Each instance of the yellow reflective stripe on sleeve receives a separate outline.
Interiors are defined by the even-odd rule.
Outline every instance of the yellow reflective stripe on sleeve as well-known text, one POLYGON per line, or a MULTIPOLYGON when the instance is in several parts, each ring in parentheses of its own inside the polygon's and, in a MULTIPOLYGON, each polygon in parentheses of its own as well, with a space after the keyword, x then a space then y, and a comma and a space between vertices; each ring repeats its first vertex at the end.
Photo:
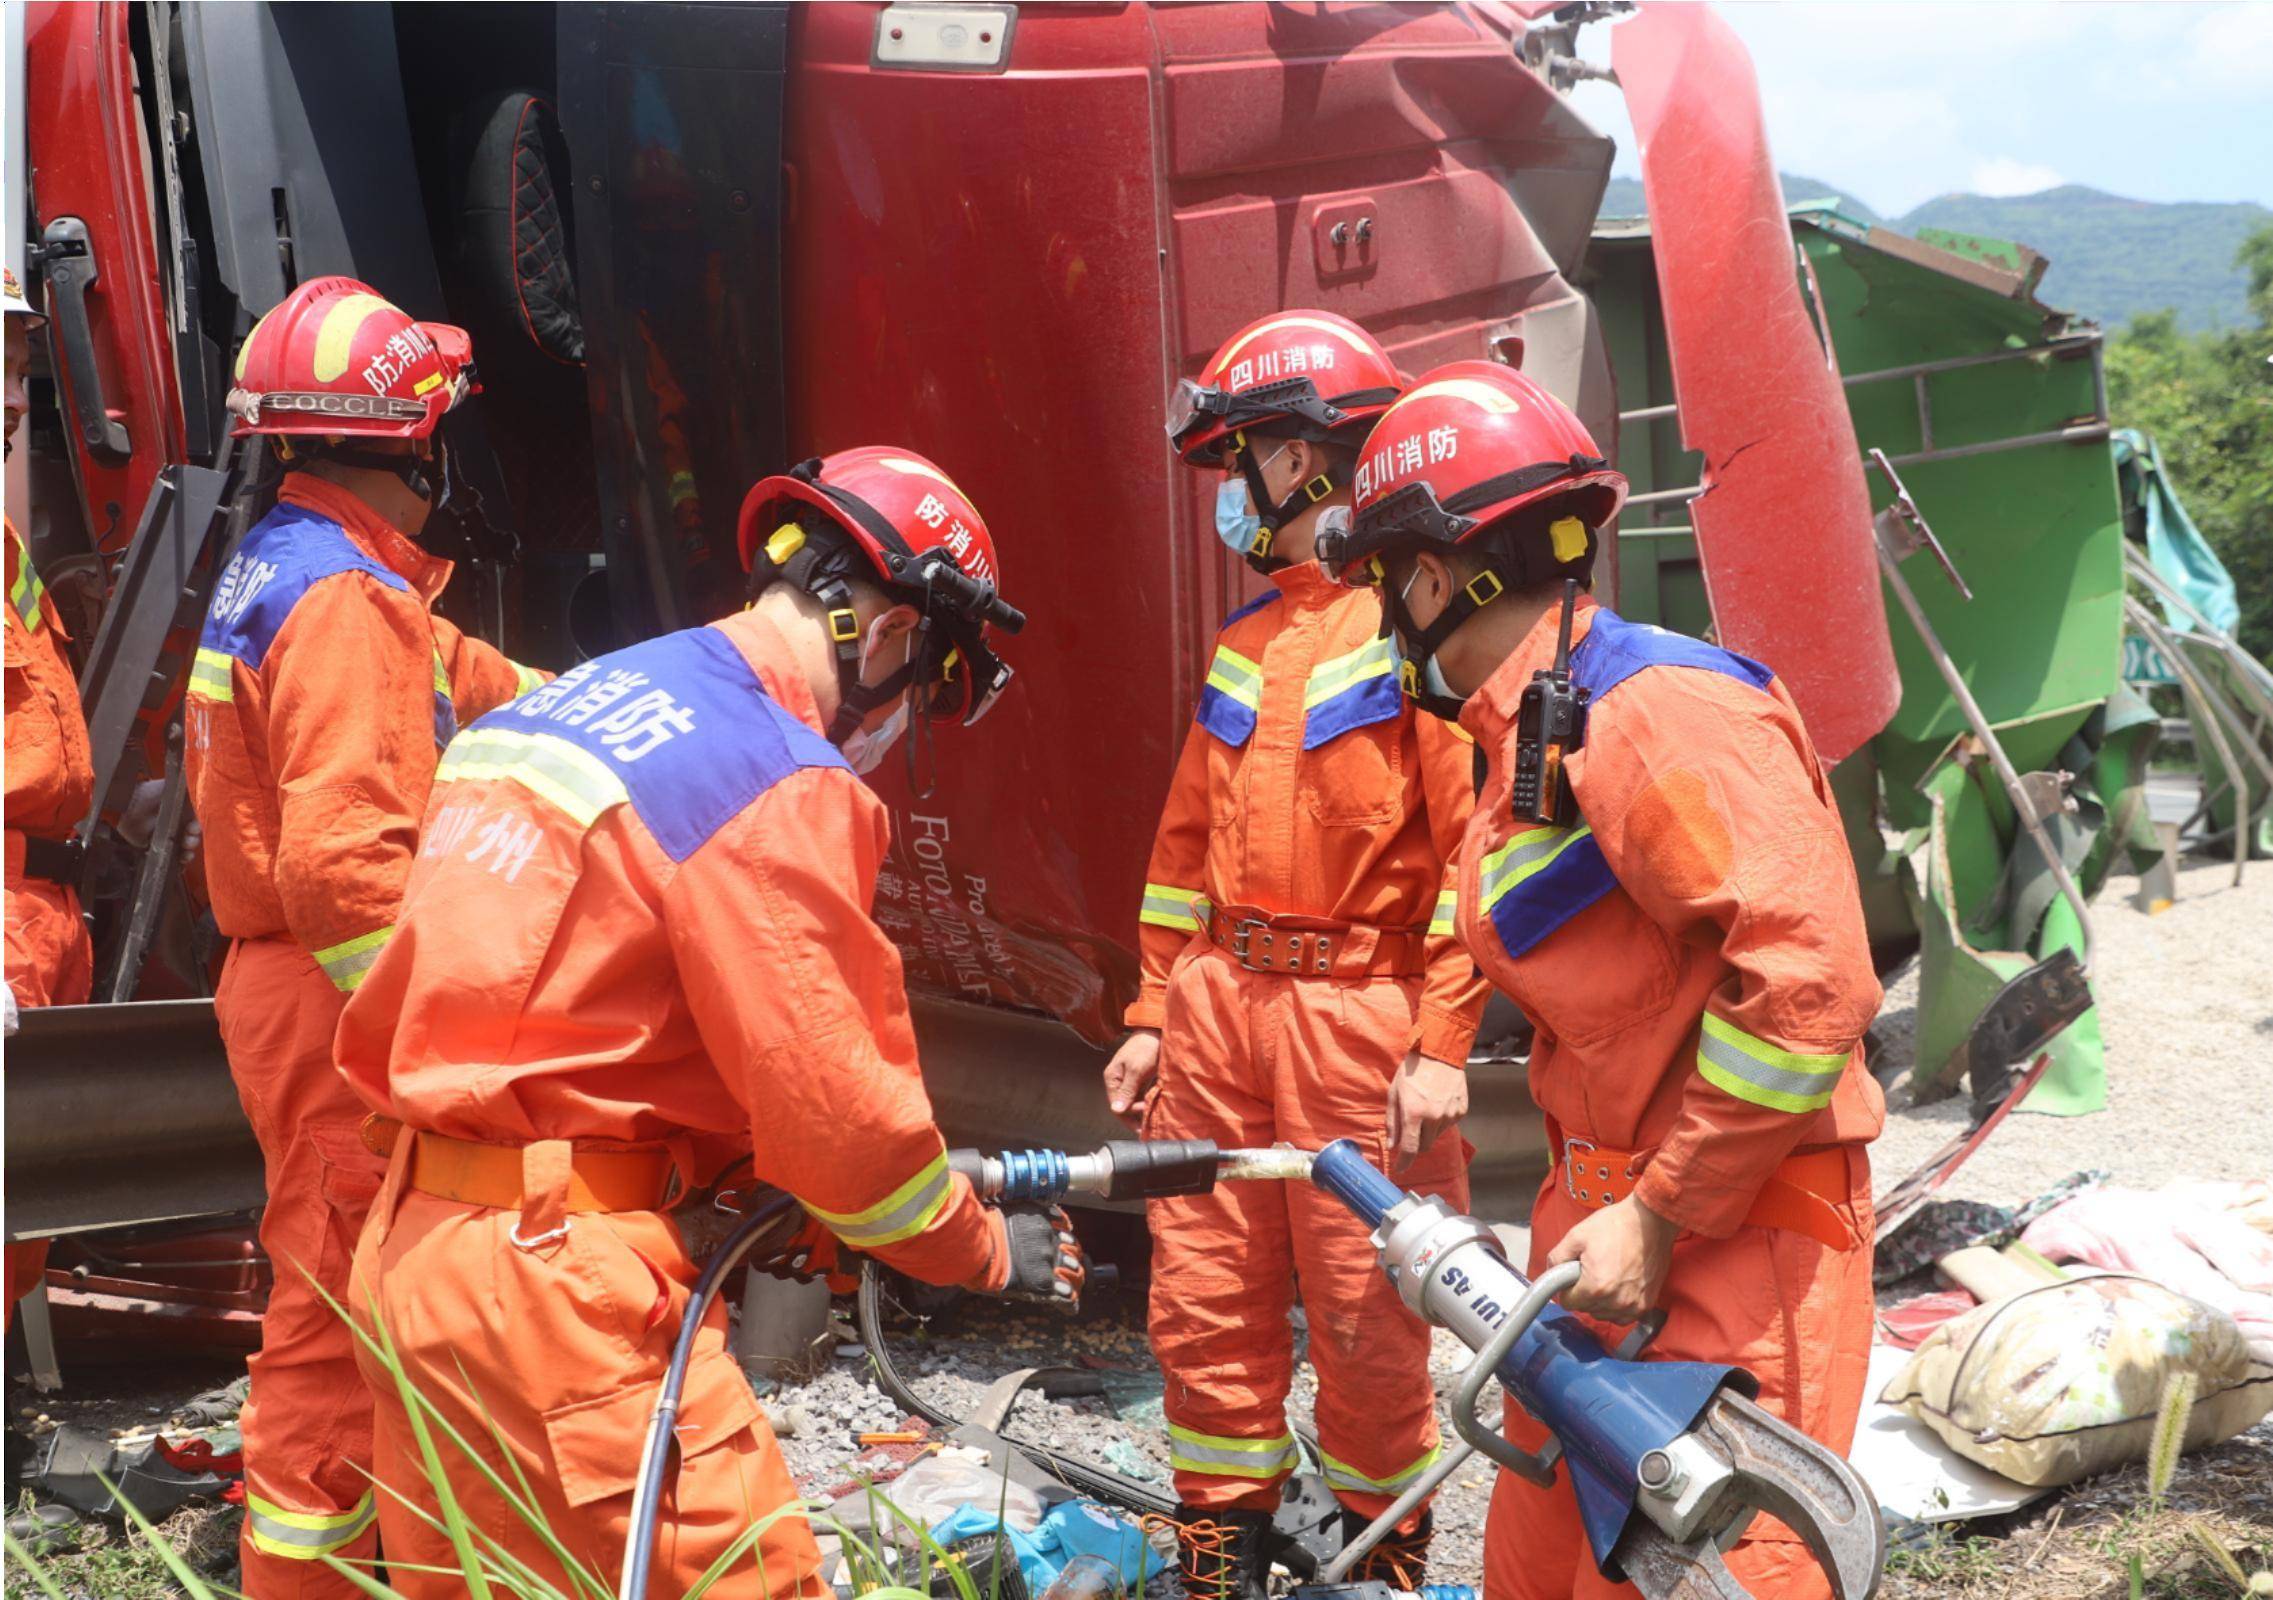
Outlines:
POLYGON ((1219 644, 1211 663, 1205 683, 1248 709, 1260 711, 1262 677, 1259 664, 1219 644))
POLYGON ((1440 892, 1428 931, 1431 936, 1450 937, 1456 935, 1457 899, 1457 890, 1447 889, 1440 892))
POLYGON ((1426 1453, 1408 1466, 1387 1477, 1372 1478, 1320 1449, 1320 1459, 1328 1486, 1337 1491, 1396 1495, 1421 1476, 1441 1458, 1441 1444, 1433 1444, 1426 1453))
POLYGON ((516 662, 511 663, 517 676, 516 697, 526 694, 541 686, 547 681, 544 673, 540 670, 516 662))
POLYGON ((1322 663, 1311 673, 1306 686, 1305 709, 1310 710, 1359 683, 1390 674, 1394 666, 1391 640, 1378 638, 1354 651, 1322 663))
POLYGON ((188 680, 188 692, 213 700, 233 702, 233 669, 236 659, 224 653, 201 647, 195 654, 188 680))
POLYGON ((1708 1082, 1737 1098, 1772 1109, 1794 1113, 1814 1112, 1829 1104, 1849 1059, 1848 1055, 1807 1055, 1779 1049, 1708 1012, 1704 1018, 1698 1056, 1698 1070, 1708 1082))
POLYGON ((1479 870, 1479 896, 1487 913, 1500 899, 1552 863, 1562 852, 1591 835, 1591 827, 1583 824, 1571 830, 1547 827, 1522 831, 1484 859, 1479 870))
POLYGON ((476 727, 452 739, 436 772, 436 783, 466 780, 510 780, 575 820, 580 826, 589 827, 602 812, 629 799, 623 780, 595 756, 568 741, 544 734, 527 734, 500 728, 476 727))
POLYGON ((1245 1439, 1204 1434, 1170 1424, 1171 1466, 1176 1470, 1200 1474, 1269 1480, 1291 1472, 1300 1464, 1295 1442, 1290 1432, 1263 1439, 1245 1439))
POLYGON ((447 697, 451 694, 452 688, 447 669, 437 646, 433 656, 433 687, 436 693, 447 697))
POLYGON ((331 947, 313 952, 314 957, 335 986, 343 992, 353 992, 360 984, 395 930, 394 925, 388 925, 331 947))
POLYGON ((368 1490, 351 1510, 329 1516, 290 1512, 248 1492, 246 1496, 246 1529, 257 1548, 268 1554, 288 1559, 315 1561, 348 1546, 372 1526, 375 1518, 375 1493, 368 1490))
POLYGON ((1140 912, 1140 923, 1184 931, 1198 932, 1213 906, 1202 891, 1146 882, 1140 912))
POLYGON ((44 615, 41 604, 45 590, 27 552, 19 548, 19 572, 9 594, 10 602, 28 629, 36 630, 44 624, 44 615))
POLYGON ((806 1209, 847 1244, 861 1249, 875 1249, 921 1234, 944 1208, 950 1193, 950 1172, 944 1151, 886 1198, 860 1212, 845 1214, 833 1213, 806 1201, 806 1209))

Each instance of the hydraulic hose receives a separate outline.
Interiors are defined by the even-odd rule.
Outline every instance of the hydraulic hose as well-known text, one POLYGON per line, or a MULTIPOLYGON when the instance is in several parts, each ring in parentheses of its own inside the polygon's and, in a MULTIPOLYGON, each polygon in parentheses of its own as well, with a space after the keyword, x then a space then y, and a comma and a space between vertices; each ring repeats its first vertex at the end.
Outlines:
POLYGON ((686 1303, 680 1327, 643 1446, 630 1517, 618 1600, 644 1600, 652 1554, 661 1488, 669 1458, 677 1414, 695 1339, 721 1283, 772 1223, 798 1207, 793 1195, 775 1192, 740 1221, 705 1265, 686 1303))
MULTIPOLYGON (((913 1389, 893 1363, 883 1328, 883 1267, 872 1259, 864 1261, 856 1307, 856 1326, 874 1364, 880 1386, 909 1412, 935 1427, 950 1430, 963 1426, 966 1421, 929 1403, 913 1389)), ((1177 1500, 1142 1481, 1052 1449, 1005 1438, 1005 1442, 1039 1466, 1081 1490, 1143 1514, 1172 1516, 1177 1500)))

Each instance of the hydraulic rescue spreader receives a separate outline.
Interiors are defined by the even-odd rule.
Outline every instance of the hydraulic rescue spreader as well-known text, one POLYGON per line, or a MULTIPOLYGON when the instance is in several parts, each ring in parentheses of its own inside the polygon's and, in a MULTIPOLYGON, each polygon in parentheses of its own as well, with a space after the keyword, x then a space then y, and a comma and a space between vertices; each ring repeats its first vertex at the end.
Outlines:
MULTIPOLYGON (((1752 1376, 1732 1365, 1636 1360, 1655 1328, 1647 1322, 1614 1354, 1576 1316, 1553 1303, 1580 1275, 1574 1262, 1529 1281, 1511 1265, 1491 1228, 1433 1198, 1402 1191, 1346 1139, 1314 1154, 1287 1148, 1220 1150, 1210 1141, 1114 1141, 1095 1151, 950 1152, 950 1162, 990 1204, 1040 1204, 1078 1194, 1120 1200, 1199 1192, 1225 1180, 1314 1181, 1370 1229, 1380 1264, 1409 1308, 1429 1324, 1447 1328, 1478 1354, 1455 1393, 1451 1414, 1465 1448, 1449 1452, 1339 1555, 1297 1599, 1353 1594, 1341 1581, 1367 1549, 1477 1452, 1541 1485, 1567 1468, 1598 1567, 1653 1600, 1748 1600, 1720 1557, 1761 1510, 1781 1519, 1807 1542, 1838 1600, 1870 1600, 1885 1562, 1885 1535, 1873 1495, 1847 1462, 1754 1404, 1752 1376), (1492 1378, 1552 1435, 1538 1454, 1517 1449, 1477 1413, 1483 1390, 1492 1378)), ((657 1505, 692 1334, 728 1271, 793 1208, 787 1195, 759 1202, 707 1265, 691 1297, 651 1425, 633 1508, 620 1596, 643 1596, 657 1505)))

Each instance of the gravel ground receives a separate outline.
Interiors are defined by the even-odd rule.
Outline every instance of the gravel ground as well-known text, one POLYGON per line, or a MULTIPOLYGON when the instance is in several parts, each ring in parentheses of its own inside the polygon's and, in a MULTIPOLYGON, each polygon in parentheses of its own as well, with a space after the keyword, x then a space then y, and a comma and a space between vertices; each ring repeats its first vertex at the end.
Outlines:
MULTIPOLYGON (((926 1401, 957 1416, 969 1413, 995 1378, 1017 1366, 1081 1365, 1101 1368, 1114 1397, 1049 1400, 1031 1389, 1020 1399, 1007 1433, 1018 1441, 1047 1445, 1168 1490, 1168 1453, 1158 1405, 1160 1380, 1144 1338, 1141 1301, 1115 1295, 1072 1319, 980 1300, 965 1301, 926 1331, 892 1335, 893 1362, 926 1401)), ((808 1382, 779 1384, 763 1396, 801 1489, 821 1497, 840 1491, 854 1475, 847 1465, 863 1454, 857 1435, 894 1431, 906 1420, 877 1383, 865 1352, 848 1336, 824 1371, 808 1382)), ((1458 1474, 1441 1494, 1432 1574, 1441 1582, 1480 1582, 1482 1525, 1491 1487, 1490 1471, 1477 1464, 1458 1474)), ((1472 1356, 1455 1338, 1437 1332, 1430 1367, 1441 1403, 1448 1399, 1472 1356)), ((1310 1431, 1316 1392, 1315 1375, 1305 1361, 1299 1366, 1289 1404, 1290 1424, 1301 1435, 1310 1431)))

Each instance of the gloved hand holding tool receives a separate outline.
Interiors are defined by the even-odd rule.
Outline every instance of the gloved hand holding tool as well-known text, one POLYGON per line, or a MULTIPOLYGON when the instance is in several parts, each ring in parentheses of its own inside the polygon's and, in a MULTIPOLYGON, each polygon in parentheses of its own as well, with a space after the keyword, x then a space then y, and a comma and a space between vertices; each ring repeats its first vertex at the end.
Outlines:
POLYGON ((1005 1208, 998 1214, 1004 1234, 1003 1250, 1008 1262, 1008 1278, 997 1292, 1006 1296, 1067 1302, 1068 1309, 1076 1309, 1088 1275, 1085 1254, 1073 1230, 1071 1219, 1061 1206, 1051 1205, 1005 1208))

